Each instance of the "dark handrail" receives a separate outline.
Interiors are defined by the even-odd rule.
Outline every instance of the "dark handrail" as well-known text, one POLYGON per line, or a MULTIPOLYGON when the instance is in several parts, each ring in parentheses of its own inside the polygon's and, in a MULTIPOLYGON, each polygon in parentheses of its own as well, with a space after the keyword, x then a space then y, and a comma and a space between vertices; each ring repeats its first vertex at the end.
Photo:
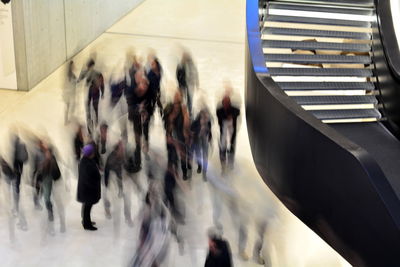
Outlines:
POLYGON ((359 265, 363 262, 370 266, 391 266, 395 263, 399 263, 396 247, 400 247, 400 202, 379 166, 369 153, 317 119, 298 105, 295 101, 286 95, 268 75, 262 51, 258 15, 258 0, 247 0, 247 9, 246 84, 246 112, 248 132, 253 156, 257 169, 265 182, 284 204, 297 216, 331 245, 353 265, 359 265))
POLYGON ((382 42, 382 43, 386 44, 384 46, 385 59, 386 58, 389 67, 396 79, 400 80, 400 52, 397 40, 393 40, 393 37, 396 36, 393 22, 391 8, 389 0, 375 0, 376 4, 377 15, 378 23, 378 27, 382 42))

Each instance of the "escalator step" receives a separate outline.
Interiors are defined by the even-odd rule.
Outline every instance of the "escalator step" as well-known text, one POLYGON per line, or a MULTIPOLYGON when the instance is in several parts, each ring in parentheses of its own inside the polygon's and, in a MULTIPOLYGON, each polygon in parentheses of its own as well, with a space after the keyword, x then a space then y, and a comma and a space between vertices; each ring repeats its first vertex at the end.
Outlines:
POLYGON ((274 62, 295 63, 304 64, 311 63, 315 64, 316 63, 338 63, 349 64, 353 63, 364 64, 370 64, 372 59, 368 56, 356 56, 334 55, 313 55, 291 54, 265 54, 265 60, 268 62, 274 62))
POLYGON ((295 50, 297 49, 302 50, 334 50, 350 52, 370 52, 371 48, 370 44, 365 44, 343 43, 317 42, 313 42, 291 41, 269 40, 262 41, 263 48, 287 48, 295 50))
POLYGON ((381 115, 378 110, 374 109, 355 109, 353 110, 320 110, 310 111, 313 115, 319 119, 324 120, 345 119, 367 118, 373 118, 380 119, 381 115))
POLYGON ((262 35, 278 35, 301 36, 324 37, 335 38, 354 39, 367 40, 371 39, 370 33, 360 32, 333 31, 323 30, 298 29, 285 28, 281 28, 269 27, 262 30, 262 35))
POLYGON ((266 21, 277 22, 298 23, 309 24, 330 25, 344 26, 357 27, 361 27, 370 28, 371 26, 371 22, 361 21, 346 20, 334 19, 316 18, 310 17, 288 16, 271 15, 267 16, 266 21))
POLYGON ((273 76, 337 76, 366 77, 370 77, 374 75, 371 69, 344 68, 269 68, 269 73, 273 76))
POLYGON ((300 105, 337 105, 344 104, 342 105, 349 104, 378 104, 378 103, 377 99, 373 96, 367 95, 359 95, 353 96, 355 95, 351 96, 293 96, 292 98, 300 105))
POLYGON ((300 11, 317 12, 336 13, 356 15, 366 15, 368 16, 373 15, 373 9, 365 8, 357 8, 338 6, 333 7, 333 5, 330 5, 329 7, 321 5, 314 5, 298 3, 294 4, 286 3, 280 3, 270 2, 269 5, 269 9, 293 10, 300 11))
POLYGON ((369 82, 277 82, 281 89, 286 90, 313 90, 319 91, 320 90, 366 90, 370 91, 375 90, 374 84, 369 82))
POLYGON ((310 3, 328 4, 343 5, 356 6, 360 6, 373 7, 374 5, 374 0, 280 0, 274 1, 276 0, 270 0, 270 2, 282 2, 301 3, 307 3, 312 4, 310 3))

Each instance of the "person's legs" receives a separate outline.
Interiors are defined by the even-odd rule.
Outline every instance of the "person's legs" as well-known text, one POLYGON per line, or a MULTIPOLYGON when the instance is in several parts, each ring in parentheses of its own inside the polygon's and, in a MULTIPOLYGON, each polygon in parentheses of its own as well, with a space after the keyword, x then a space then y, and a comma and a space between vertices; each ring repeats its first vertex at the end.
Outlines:
POLYGON ((207 180, 207 176, 206 176, 208 168, 208 145, 209 147, 208 141, 203 138, 201 142, 202 161, 203 173, 203 178, 205 181, 207 180))
POLYGON ((91 219, 91 210, 93 205, 88 203, 83 203, 82 206, 83 223, 83 227, 86 229, 93 230, 91 229, 96 230, 96 229, 97 228, 93 227, 91 219))
POLYGON ((149 147, 149 131, 150 117, 146 118, 142 122, 143 128, 144 142, 144 151, 147 160, 149 159, 148 155, 149 147))
POLYGON ((95 124, 95 128, 98 124, 99 118, 99 109, 98 111, 99 105, 99 99, 93 99, 93 106, 95 114, 95 118, 94 120, 95 124))
POLYGON ((133 125, 135 138, 135 142, 136 144, 134 157, 136 166, 140 166, 141 164, 141 139, 143 130, 141 121, 141 117, 140 114, 134 114, 133 117, 133 125))
POLYGON ((253 251, 253 259, 258 263, 262 265, 266 264, 265 263, 265 261, 262 255, 262 252, 264 237, 267 227, 267 222, 265 221, 260 221, 262 222, 258 222, 256 226, 257 231, 257 235, 256 240, 253 251))
POLYGON ((41 181, 39 181, 38 176, 36 173, 34 174, 33 175, 32 182, 32 186, 34 190, 33 195, 33 200, 35 208, 35 209, 40 210, 42 209, 42 206, 41 206, 39 201, 40 195, 41 181))
POLYGON ((19 208, 20 192, 20 188, 21 178, 23 170, 23 163, 18 161, 17 160, 14 164, 14 170, 15 176, 14 174, 13 189, 14 204, 15 212, 18 213, 19 212, 19 208))
MULTIPOLYGON (((199 140, 195 140, 192 146, 191 153, 192 157, 193 155, 198 166, 197 171, 197 173, 201 173, 202 169, 201 156, 201 150, 199 142, 199 140)), ((192 159, 189 160, 192 162, 192 159)))
POLYGON ((55 221, 54 220, 53 210, 53 206, 51 201, 51 197, 52 185, 53 182, 51 177, 45 177, 42 183, 43 193, 45 204, 48 214, 48 220, 51 222, 55 221))

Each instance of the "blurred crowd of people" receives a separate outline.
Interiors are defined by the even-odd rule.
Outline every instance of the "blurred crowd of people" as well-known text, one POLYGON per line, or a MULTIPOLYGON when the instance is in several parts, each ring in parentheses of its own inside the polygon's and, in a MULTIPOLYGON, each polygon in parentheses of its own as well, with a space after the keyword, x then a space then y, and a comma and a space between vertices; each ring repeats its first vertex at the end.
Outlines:
MULTIPOLYGON (((204 100, 195 105, 193 100, 196 95, 201 93, 198 70, 190 52, 184 50, 175 71, 176 90, 163 88, 164 68, 155 53, 149 53, 146 64, 133 52, 127 53, 125 66, 107 80, 97 67, 95 56, 91 56, 78 74, 74 61, 69 62, 63 94, 65 105, 64 124, 75 125, 74 136, 71 145, 75 154, 70 155, 74 166, 71 171, 77 178, 76 198, 82 205, 81 222, 84 229, 90 231, 98 230, 91 216, 91 208, 102 199, 106 218, 112 219, 113 213, 113 193, 123 201, 123 212, 126 224, 131 227, 135 224, 131 212, 131 197, 124 188, 125 180, 130 180, 135 185, 137 194, 143 199, 141 210, 137 249, 129 266, 161 266, 168 252, 170 241, 175 238, 182 252, 184 241, 179 229, 186 221, 185 204, 179 201, 181 193, 191 190, 194 169, 204 182, 209 182, 212 189, 213 216, 214 226, 208 231, 209 249, 205 266, 232 266, 232 258, 229 243, 223 236, 224 225, 221 221, 222 194, 227 201, 233 224, 238 233, 239 255, 243 260, 249 260, 246 251, 248 218, 240 214, 240 198, 228 179, 235 162, 236 137, 239 126, 240 108, 232 102, 232 88, 227 87, 214 112, 204 100), (150 131, 156 113, 161 119, 164 127, 166 156, 150 146, 150 131), (217 127, 219 134, 219 156, 221 169, 209 166, 209 154, 212 149, 213 127, 217 127), (86 113, 85 122, 78 123, 76 117, 78 104, 77 91, 83 81, 86 94, 84 104, 86 113), (147 178, 144 184, 137 180, 141 173, 147 178), (167 100, 166 93, 173 95, 167 100), (218 125, 214 126, 215 117, 218 125), (106 106, 107 110, 100 110, 106 106)), ((28 230, 27 223, 19 202, 22 172, 26 172, 33 190, 33 205, 40 211, 44 202, 48 217, 48 233, 55 235, 54 223, 53 202, 56 204, 60 219, 60 232, 66 231, 64 206, 52 188, 62 177, 59 164, 61 160, 55 147, 50 140, 26 131, 21 135, 19 129, 12 129, 11 152, 0 157, 1 171, 6 191, 10 194, 12 205, 10 217, 16 218, 19 229, 28 230)), ((264 264, 261 252, 267 221, 257 223, 257 238, 253 253, 254 260, 260 264, 264 264)))

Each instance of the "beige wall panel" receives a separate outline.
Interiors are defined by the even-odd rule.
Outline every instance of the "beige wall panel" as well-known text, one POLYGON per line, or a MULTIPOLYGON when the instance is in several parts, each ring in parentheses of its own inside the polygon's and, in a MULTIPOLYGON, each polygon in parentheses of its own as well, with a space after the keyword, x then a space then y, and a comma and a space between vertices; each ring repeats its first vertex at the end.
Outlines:
POLYGON ((114 1, 106 0, 65 0, 66 27, 67 45, 67 57, 69 58, 73 56, 105 31, 126 14, 144 0, 112 0, 114 1))

